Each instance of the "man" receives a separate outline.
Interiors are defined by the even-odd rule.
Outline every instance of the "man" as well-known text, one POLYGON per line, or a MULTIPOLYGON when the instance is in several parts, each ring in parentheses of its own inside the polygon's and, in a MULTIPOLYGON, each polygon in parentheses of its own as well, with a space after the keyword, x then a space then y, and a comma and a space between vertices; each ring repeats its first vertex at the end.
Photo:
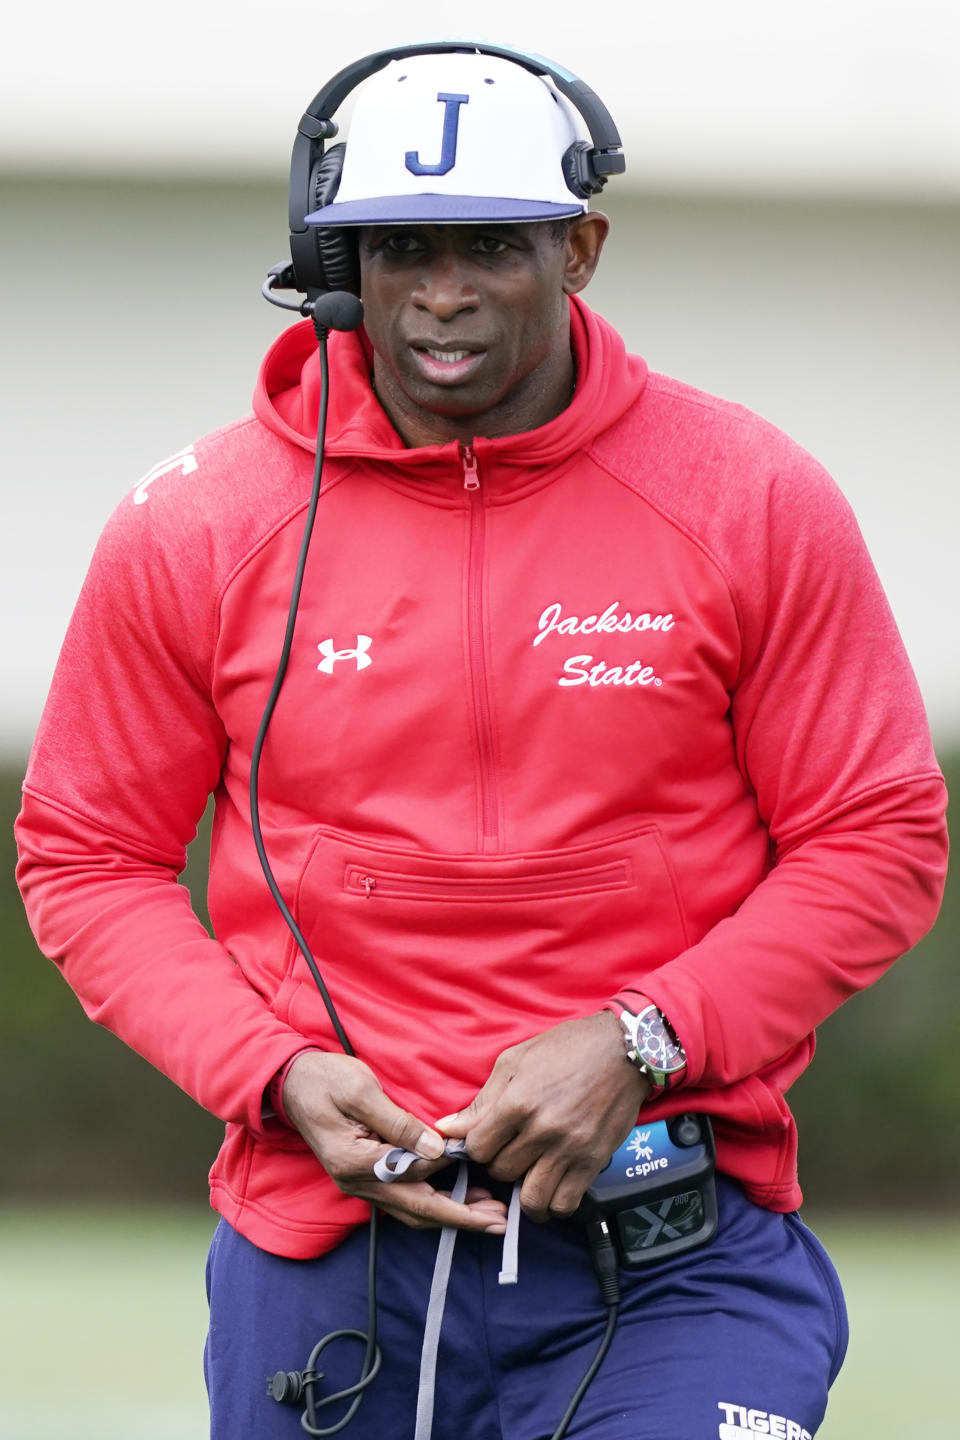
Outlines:
POLYGON ((814 1434, 846 1344, 842 1294, 828 1259, 797 1218, 796 1133, 783 1093, 811 1059, 815 1025, 910 946, 934 920, 945 870, 944 796, 915 682, 854 521, 829 479, 793 442, 745 411, 653 374, 579 298, 597 266, 609 223, 567 184, 576 117, 547 82, 501 56, 460 53, 403 57, 370 80, 359 95, 338 189, 325 192, 310 222, 357 249, 365 332, 333 337, 324 481, 285 678, 258 769, 263 842, 279 887, 322 971, 351 1055, 263 881, 251 835, 250 756, 279 656, 313 464, 320 381, 313 328, 291 328, 265 358, 252 416, 198 443, 183 464, 121 506, 102 539, 71 628, 30 766, 20 822, 21 882, 37 935, 95 1019, 108 1025, 228 1124, 210 1187, 222 1219, 211 1252, 207 1371, 215 1437, 300 1434, 300 1414, 265 1395, 264 1375, 300 1367, 325 1332, 351 1332, 313 1358, 326 1394, 354 1384, 367 1323, 369 1206, 384 1211, 376 1276, 381 1366, 347 1434, 412 1436, 438 1225, 460 1232, 442 1315, 433 1433, 526 1440, 552 1435, 596 1348, 604 1316, 581 1227, 566 1219, 637 1120, 693 1112, 713 1118, 720 1174, 718 1235, 697 1251, 620 1278, 624 1297, 613 1343, 569 1430, 599 1440, 814 1434), (204 935, 175 879, 209 792, 217 798, 209 899, 217 939, 204 935), (517 1288, 495 1284, 511 1184, 525 1211, 517 1288), (473 1165, 472 1188, 453 1198, 443 1141, 461 1139, 473 1165), (395 1183, 374 1174, 392 1146, 422 1157, 395 1183))

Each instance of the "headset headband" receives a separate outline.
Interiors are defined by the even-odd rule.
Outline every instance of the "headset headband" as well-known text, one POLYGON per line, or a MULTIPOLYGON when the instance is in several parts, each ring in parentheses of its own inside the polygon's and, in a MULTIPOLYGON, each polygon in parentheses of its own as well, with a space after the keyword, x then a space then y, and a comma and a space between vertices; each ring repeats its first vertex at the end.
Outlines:
POLYGON ((588 160, 601 185, 608 175, 623 173, 625 167, 621 139, 609 112, 592 89, 571 72, 538 55, 510 48, 465 40, 451 40, 408 45, 375 52, 343 68, 318 93, 301 118, 293 148, 289 205, 290 234, 306 232, 305 215, 313 208, 309 182, 314 163, 323 152, 323 142, 336 136, 338 128, 332 117, 353 89, 391 62, 422 54, 479 53, 514 62, 537 76, 547 76, 580 113, 593 141, 588 160))

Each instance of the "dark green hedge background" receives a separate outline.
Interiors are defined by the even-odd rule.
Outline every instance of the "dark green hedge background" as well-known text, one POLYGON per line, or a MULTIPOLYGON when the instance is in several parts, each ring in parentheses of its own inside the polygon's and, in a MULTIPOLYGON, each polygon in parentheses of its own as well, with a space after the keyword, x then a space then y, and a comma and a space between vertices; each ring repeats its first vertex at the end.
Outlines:
MULTIPOLYGON (((89 1022, 53 966, 39 954, 30 935, 14 883, 13 819, 19 807, 20 767, 0 768, 4 861, 0 895, 0 1075, 6 1120, 0 1196, 10 1198, 203 1199, 206 1171, 218 1147, 221 1126, 112 1036, 89 1022)), ((790 1095, 801 1133, 801 1179, 811 1205, 918 1206, 927 1209, 954 1203, 960 1183, 960 966, 960 880, 954 863, 942 914, 934 931, 871 990, 853 999, 821 1028, 817 1059, 790 1095)), ((200 834, 186 879, 203 914, 204 834, 200 834)), ((960 753, 941 757, 953 793, 960 787, 960 753)))

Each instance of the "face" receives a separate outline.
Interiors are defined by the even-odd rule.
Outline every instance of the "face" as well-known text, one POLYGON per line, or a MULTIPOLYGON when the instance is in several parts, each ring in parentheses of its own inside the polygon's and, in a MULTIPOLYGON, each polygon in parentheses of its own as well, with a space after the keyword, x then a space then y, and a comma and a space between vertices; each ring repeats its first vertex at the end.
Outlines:
POLYGON ((378 398, 408 446, 517 433, 545 423, 569 404, 574 376, 570 350, 568 297, 584 287, 594 270, 608 225, 605 216, 593 214, 576 218, 560 244, 550 224, 365 227, 358 237, 364 324, 375 353, 374 377, 378 398))

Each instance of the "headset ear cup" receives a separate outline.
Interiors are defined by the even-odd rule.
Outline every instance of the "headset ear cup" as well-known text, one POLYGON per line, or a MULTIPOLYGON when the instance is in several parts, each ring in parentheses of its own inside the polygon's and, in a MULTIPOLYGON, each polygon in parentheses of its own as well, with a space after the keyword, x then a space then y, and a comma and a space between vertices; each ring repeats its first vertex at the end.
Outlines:
MULTIPOLYGON (((344 290, 359 296, 359 270, 355 238, 347 228, 311 227, 316 240, 320 289, 331 291, 344 290)), ((310 180, 311 211, 332 203, 339 188, 346 145, 339 143, 326 150, 314 166, 310 180)))
POLYGON ((330 147, 324 151, 314 165, 311 177, 311 209, 317 209, 333 203, 339 189, 345 155, 345 144, 341 142, 330 147))
POLYGON ((586 199, 602 190, 606 182, 604 176, 598 176, 592 162, 592 146, 587 142, 579 139, 569 146, 562 159, 562 168, 566 186, 577 198, 586 199))

